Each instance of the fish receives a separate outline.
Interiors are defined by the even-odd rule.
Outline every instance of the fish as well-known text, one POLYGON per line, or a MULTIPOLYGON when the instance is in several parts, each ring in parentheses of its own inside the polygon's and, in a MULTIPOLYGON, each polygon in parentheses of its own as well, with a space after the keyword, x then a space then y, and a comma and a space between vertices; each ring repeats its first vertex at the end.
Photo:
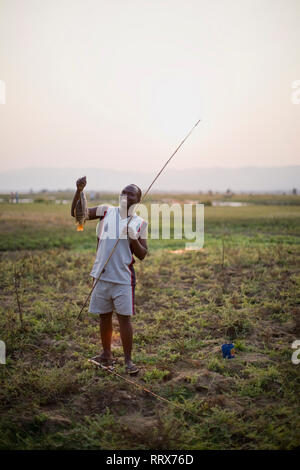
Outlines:
POLYGON ((80 193, 80 197, 76 205, 75 210, 75 218, 77 225, 77 231, 83 231, 84 229, 84 224, 86 220, 88 217, 88 213, 87 202, 86 197, 83 191, 80 193))

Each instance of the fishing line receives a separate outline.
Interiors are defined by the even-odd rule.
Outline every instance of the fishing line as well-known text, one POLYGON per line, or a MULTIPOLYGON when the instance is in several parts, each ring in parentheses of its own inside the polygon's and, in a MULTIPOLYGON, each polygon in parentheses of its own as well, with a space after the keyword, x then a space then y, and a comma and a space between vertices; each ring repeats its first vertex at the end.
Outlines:
MULTIPOLYGON (((196 122, 196 123, 187 134, 163 166, 154 179, 142 197, 140 201, 135 208, 135 213, 138 208, 142 203, 146 197, 155 182, 177 152, 188 138, 196 127, 201 121, 201 119, 196 122)), ((116 241, 115 245, 113 247, 111 252, 102 268, 102 269, 98 277, 94 283, 91 290, 86 299, 78 315, 77 319, 81 319, 81 315, 96 285, 104 271, 116 248, 121 238, 122 233, 116 241)), ((134 215, 133 213, 129 219, 127 223, 127 228, 134 215)))

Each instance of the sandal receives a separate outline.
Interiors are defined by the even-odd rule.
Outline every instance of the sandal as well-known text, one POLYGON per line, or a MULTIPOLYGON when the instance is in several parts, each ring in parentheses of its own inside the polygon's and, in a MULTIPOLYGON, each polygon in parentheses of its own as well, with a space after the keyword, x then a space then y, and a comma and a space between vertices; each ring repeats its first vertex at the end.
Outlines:
POLYGON ((139 368, 133 363, 129 366, 126 365, 125 368, 126 373, 130 375, 134 375, 138 374, 139 370, 139 368))
POLYGON ((114 365, 113 367, 114 362, 112 359, 108 359, 104 357, 101 355, 97 356, 93 357, 92 356, 91 361, 98 364, 101 368, 106 369, 114 369, 114 365))

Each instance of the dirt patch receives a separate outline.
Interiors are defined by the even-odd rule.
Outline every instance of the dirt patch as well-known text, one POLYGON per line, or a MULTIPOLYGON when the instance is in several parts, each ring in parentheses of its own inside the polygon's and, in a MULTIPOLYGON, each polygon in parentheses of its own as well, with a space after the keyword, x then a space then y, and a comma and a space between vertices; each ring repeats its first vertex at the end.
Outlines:
POLYGON ((158 427, 158 422, 157 418, 153 417, 148 417, 142 416, 137 413, 133 413, 130 415, 121 416, 119 420, 121 425, 123 426, 124 430, 129 430, 139 437, 142 437, 152 432, 156 428, 158 427))
POLYGON ((223 392, 230 392, 235 386, 235 381, 230 377, 225 377, 222 375, 212 371, 205 369, 198 375, 197 384, 196 382, 195 387, 196 391, 204 395, 219 394, 223 392))
POLYGON ((67 428, 71 426, 72 426, 72 422, 70 419, 60 415, 54 415, 52 416, 48 416, 46 421, 45 422, 42 427, 42 431, 46 433, 50 432, 51 433, 67 428))
POLYGON ((234 361, 237 361, 237 363, 261 363, 270 362, 270 357, 269 359, 266 355, 258 353, 241 353, 241 352, 235 357, 234 361))

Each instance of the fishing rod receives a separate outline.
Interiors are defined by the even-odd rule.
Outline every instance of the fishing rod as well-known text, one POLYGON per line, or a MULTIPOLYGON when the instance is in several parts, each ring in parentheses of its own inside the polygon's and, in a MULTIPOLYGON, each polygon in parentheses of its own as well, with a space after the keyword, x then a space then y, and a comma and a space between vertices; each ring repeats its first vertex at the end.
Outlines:
MULTIPOLYGON (((155 182, 169 163, 174 156, 191 134, 193 131, 201 121, 201 119, 196 122, 196 123, 191 129, 180 143, 158 173, 142 197, 140 201, 135 208, 135 213, 138 208, 142 203, 146 197, 155 182)), ((113 247, 111 252, 102 268, 100 273, 98 277, 94 283, 91 290, 86 299, 81 309, 77 318, 78 320, 81 319, 81 315, 96 285, 104 271, 116 248, 121 238, 121 233, 113 247)), ((128 228, 129 224, 132 219, 134 215, 132 214, 129 219, 126 227, 128 228)))

